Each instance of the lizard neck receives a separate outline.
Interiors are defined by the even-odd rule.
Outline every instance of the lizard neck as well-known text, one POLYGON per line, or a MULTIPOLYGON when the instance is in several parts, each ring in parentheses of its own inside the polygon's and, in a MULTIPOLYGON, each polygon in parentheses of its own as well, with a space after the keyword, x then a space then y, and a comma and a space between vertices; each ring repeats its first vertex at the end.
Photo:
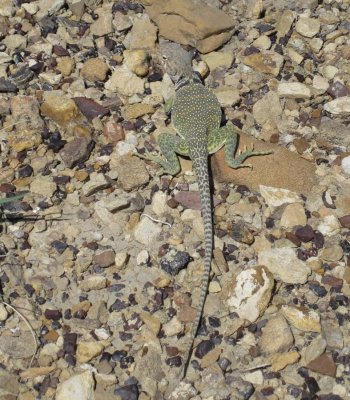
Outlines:
POLYGON ((181 76, 175 84, 175 92, 184 87, 193 84, 202 84, 201 78, 200 77, 197 73, 193 72, 190 76, 186 75, 181 76))

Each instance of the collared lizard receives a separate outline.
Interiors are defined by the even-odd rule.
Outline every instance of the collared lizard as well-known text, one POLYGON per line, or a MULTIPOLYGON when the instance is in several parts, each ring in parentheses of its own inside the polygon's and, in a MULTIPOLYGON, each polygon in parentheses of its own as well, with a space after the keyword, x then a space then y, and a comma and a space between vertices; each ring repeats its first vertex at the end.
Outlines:
POLYGON ((220 126, 222 111, 218 100, 212 91, 202 84, 200 77, 192 69, 192 56, 179 45, 174 43, 169 43, 162 48, 167 71, 175 84, 175 97, 171 104, 171 118, 178 135, 163 133, 159 135, 158 142, 163 158, 150 153, 138 156, 158 163, 162 168, 161 173, 176 175, 180 170, 180 163, 177 155, 187 156, 192 160, 194 169, 198 182, 204 228, 204 240, 205 244, 204 267, 196 316, 192 327, 190 339, 185 351, 185 360, 180 371, 181 378, 185 378, 188 365, 190 361, 194 342, 202 315, 208 288, 210 275, 213 245, 213 233, 212 206, 209 183, 208 156, 225 146, 225 158, 228 165, 235 169, 245 167, 251 168, 251 164, 241 164, 249 157, 269 154, 272 152, 254 152, 253 148, 247 149, 235 158, 238 140, 237 134, 233 125, 220 126))

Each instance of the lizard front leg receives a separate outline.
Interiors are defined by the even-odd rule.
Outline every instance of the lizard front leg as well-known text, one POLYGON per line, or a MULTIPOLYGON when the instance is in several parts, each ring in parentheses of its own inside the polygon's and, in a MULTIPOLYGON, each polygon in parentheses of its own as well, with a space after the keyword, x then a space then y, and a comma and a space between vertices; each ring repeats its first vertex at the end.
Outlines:
POLYGON ((238 136, 235 129, 233 125, 227 125, 217 129, 213 131, 209 132, 208 141, 208 150, 209 154, 212 154, 219 150, 221 147, 225 146, 225 159, 227 163, 230 167, 235 169, 247 167, 252 168, 252 164, 242 164, 246 159, 250 157, 255 156, 271 154, 271 151, 261 152, 255 152, 253 146, 249 149, 245 149, 242 153, 240 153, 235 157, 238 141, 238 136))
POLYGON ((176 175, 180 170, 180 165, 179 160, 177 154, 185 156, 189 156, 189 149, 187 143, 183 139, 178 136, 171 134, 167 133, 163 133, 159 135, 158 142, 161 152, 164 158, 147 152, 145 155, 135 154, 144 159, 153 161, 159 164, 163 168, 161 174, 165 174, 176 175))

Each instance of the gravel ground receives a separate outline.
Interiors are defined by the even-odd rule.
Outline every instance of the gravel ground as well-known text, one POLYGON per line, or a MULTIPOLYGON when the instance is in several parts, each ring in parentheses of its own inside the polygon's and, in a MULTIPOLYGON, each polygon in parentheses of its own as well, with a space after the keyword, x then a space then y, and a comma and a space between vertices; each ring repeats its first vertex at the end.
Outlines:
POLYGON ((0 278, 3 300, 0 305, 0 399, 54 399, 63 400, 204 399, 333 400, 350 399, 350 232, 350 155, 349 148, 350 82, 350 0, 275 2, 252 0, 143 0, 139 2, 96 0, 0 0, 0 197, 24 196, 1 205, 0 278), (157 175, 158 166, 131 155, 134 151, 157 150, 156 136, 172 129, 164 104, 173 94, 174 88, 159 59, 159 43, 166 39, 199 49, 193 65, 220 100, 226 121, 242 129, 241 146, 254 143, 256 149, 273 150, 273 155, 252 159, 253 170, 231 171, 225 167, 222 151, 212 157, 215 235, 213 273, 203 317, 187 378, 171 392, 195 314, 195 306, 200 287, 203 250, 203 231, 196 180, 189 161, 181 158, 182 173, 175 177, 157 175))

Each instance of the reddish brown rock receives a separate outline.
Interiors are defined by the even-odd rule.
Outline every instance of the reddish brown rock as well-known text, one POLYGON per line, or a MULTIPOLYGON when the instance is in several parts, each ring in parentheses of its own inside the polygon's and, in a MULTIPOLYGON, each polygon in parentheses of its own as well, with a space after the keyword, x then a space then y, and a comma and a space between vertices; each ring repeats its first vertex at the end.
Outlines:
POLYGON ((220 182, 233 182, 238 185, 245 185, 254 190, 259 190, 259 185, 271 186, 286 189, 300 193, 308 193, 313 185, 316 184, 315 165, 302 158, 297 154, 277 145, 256 140, 248 135, 240 132, 240 141, 239 148, 243 149, 246 145, 248 148, 254 145, 254 151, 273 151, 273 154, 262 156, 251 157, 245 163, 252 164, 253 169, 246 168, 232 169, 227 165, 225 160, 224 149, 222 149, 215 154, 212 159, 212 166, 214 177, 220 182))
POLYGON ((332 357, 331 353, 326 352, 312 361, 307 365, 307 368, 314 372, 316 372, 322 375, 326 375, 328 376, 335 377, 336 375, 336 365, 332 357))

